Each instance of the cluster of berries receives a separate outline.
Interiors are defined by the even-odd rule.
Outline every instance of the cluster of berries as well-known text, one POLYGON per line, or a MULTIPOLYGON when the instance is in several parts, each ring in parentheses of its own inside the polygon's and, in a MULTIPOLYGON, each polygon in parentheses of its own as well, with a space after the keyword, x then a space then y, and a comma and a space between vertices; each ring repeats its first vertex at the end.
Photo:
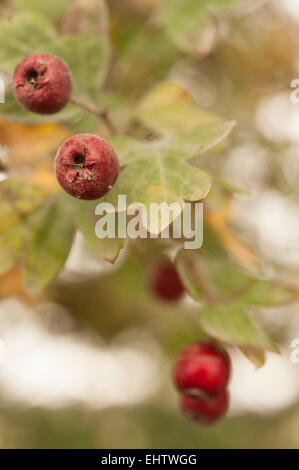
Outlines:
POLYGON ((176 361, 174 369, 174 381, 177 388, 181 394, 181 407, 184 414, 192 419, 203 424, 208 424, 215 421, 226 413, 229 402, 229 395, 227 389, 230 373, 230 360, 226 351, 216 343, 196 343, 190 345, 182 351, 176 361))
MULTIPOLYGON (((79 199, 91 200, 100 198, 110 190, 116 181, 119 173, 119 165, 117 156, 111 145, 104 139, 92 134, 79 134, 73 136, 65 141, 58 150, 55 159, 55 169, 58 182, 66 192, 79 199)), ((61 110, 71 100, 72 85, 71 71, 66 63, 58 57, 47 54, 38 54, 24 58, 16 67, 13 78, 14 94, 21 105, 27 110, 41 114, 52 114, 61 110)))
MULTIPOLYGON (((212 423, 226 413, 229 402, 229 396, 227 388, 230 372, 230 360, 226 351, 215 343, 197 343, 188 346, 177 358, 174 370, 174 381, 177 388, 181 394, 181 407, 184 414, 190 418, 204 424, 212 423)), ((178 301, 183 295, 185 290, 175 266, 169 259, 158 263, 152 273, 152 277, 150 282, 151 290, 155 296, 164 301, 178 301)))

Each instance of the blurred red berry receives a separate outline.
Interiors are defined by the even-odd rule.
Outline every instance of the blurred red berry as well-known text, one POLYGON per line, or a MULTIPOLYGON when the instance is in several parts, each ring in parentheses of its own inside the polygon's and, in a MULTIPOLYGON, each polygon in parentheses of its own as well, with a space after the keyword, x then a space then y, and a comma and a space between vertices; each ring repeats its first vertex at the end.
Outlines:
POLYGON ((71 73, 67 64, 61 59, 53 55, 45 54, 39 54, 26 57, 16 66, 13 79, 13 83, 14 93, 17 99, 23 107, 31 111, 42 114, 50 114, 55 113, 62 109, 68 102, 70 98, 72 89, 71 73))
POLYGON ((214 397, 195 397, 187 395, 182 395, 180 399, 181 409, 185 416, 202 424, 209 424, 216 421, 226 413, 228 408, 229 402, 229 395, 226 390, 219 395, 214 397))
POLYGON ((98 136, 91 134, 78 134, 66 140, 58 150, 55 159, 55 168, 57 179, 60 184, 65 191, 75 197, 81 199, 90 200, 99 198, 106 194, 116 182, 119 172, 119 166, 118 159, 114 150, 108 142, 98 136))
POLYGON ((161 299, 168 301, 175 301, 179 300, 182 296, 184 292, 184 287, 175 266, 172 262, 167 260, 161 263, 156 266, 152 273, 151 284, 151 289, 154 294, 161 299))
POLYGON ((180 353, 176 361, 174 369, 174 381, 179 391, 190 395, 197 396, 202 394, 213 395, 217 395, 225 390, 228 382, 230 373, 230 361, 227 352, 222 348, 212 343, 197 343, 189 346, 180 353))

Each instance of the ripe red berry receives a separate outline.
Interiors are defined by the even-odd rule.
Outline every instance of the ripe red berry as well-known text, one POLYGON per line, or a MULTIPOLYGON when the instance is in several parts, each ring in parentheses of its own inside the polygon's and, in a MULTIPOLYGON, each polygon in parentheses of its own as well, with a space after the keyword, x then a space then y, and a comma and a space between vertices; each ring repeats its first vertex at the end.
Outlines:
POLYGON ((230 362, 229 357, 225 350, 212 343, 197 343, 189 346, 181 352, 176 362, 174 369, 174 380, 178 390, 189 395, 198 396, 203 394, 212 395, 217 395, 224 391, 229 379, 230 371, 230 362))
POLYGON ((214 397, 195 397, 187 395, 182 395, 180 401, 181 408, 183 412, 187 417, 196 421, 202 424, 209 424, 215 421, 225 414, 228 408, 229 402, 229 395, 226 390, 221 394, 214 397))
POLYGON ((72 88, 71 73, 67 64, 61 59, 53 55, 45 54, 37 54, 25 58, 16 66, 13 79, 14 93, 17 99, 23 107, 31 111, 42 114, 50 114, 55 113, 62 109, 68 102, 70 98, 72 88))
POLYGON ((155 267, 152 273, 151 284, 151 289, 154 294, 160 298, 167 301, 176 301, 181 298, 184 292, 184 287, 174 264, 170 261, 166 260, 155 267))
POLYGON ((66 140, 58 150, 55 159, 55 168, 57 180, 65 191, 75 197, 81 199, 90 200, 99 198, 107 193, 115 183, 117 179, 119 171, 119 165, 117 156, 111 145, 103 139, 93 134, 78 134, 66 140))

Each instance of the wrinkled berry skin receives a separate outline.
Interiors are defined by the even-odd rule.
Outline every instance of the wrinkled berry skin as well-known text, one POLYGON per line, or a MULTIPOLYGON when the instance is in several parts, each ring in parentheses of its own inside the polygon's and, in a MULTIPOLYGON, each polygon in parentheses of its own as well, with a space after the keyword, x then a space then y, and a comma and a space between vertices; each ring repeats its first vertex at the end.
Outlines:
POLYGON ((118 159, 111 145, 106 141, 98 136, 91 134, 79 134, 73 136, 65 141, 58 150, 55 159, 55 168, 57 180, 65 191, 74 197, 80 199, 91 200, 100 198, 109 191, 116 181, 119 173, 119 166, 118 159))
POLYGON ((161 299, 165 301, 176 301, 180 299, 184 293, 184 287, 174 264, 170 261, 166 260, 155 267, 152 273, 151 284, 151 289, 154 294, 161 299))
POLYGON ((41 114, 51 114, 60 111, 68 102, 71 96, 72 86, 71 73, 67 64, 57 56, 46 54, 37 54, 25 58, 16 66, 13 79, 13 85, 15 97, 23 107, 30 111, 41 114))
POLYGON ((224 415, 227 411, 229 403, 229 395, 226 390, 221 394, 214 397, 195 397, 187 395, 182 395, 180 399, 180 403, 181 409, 184 415, 189 418, 196 421, 200 424, 210 424, 214 422, 224 415))
POLYGON ((223 392, 228 383, 230 372, 230 362, 229 357, 225 350, 212 343, 197 343, 189 346, 181 352, 175 364, 174 371, 174 381, 178 390, 186 394, 194 396, 209 395, 215 396, 223 392))

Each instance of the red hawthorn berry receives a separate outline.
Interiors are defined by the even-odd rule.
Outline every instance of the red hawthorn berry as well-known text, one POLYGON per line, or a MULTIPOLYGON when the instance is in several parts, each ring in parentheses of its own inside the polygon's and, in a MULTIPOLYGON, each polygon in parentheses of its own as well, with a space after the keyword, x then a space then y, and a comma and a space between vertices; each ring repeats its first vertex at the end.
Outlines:
POLYGON ((182 296, 184 292, 184 287, 174 264, 170 261, 166 260, 155 267, 152 273, 151 284, 151 289, 154 294, 158 297, 166 301, 175 301, 179 300, 182 296))
POLYGON ((201 424, 209 424, 217 420, 224 415, 227 411, 229 403, 229 395, 226 390, 218 396, 212 397, 195 397, 188 395, 182 395, 180 399, 180 403, 183 414, 187 417, 191 419, 196 421, 201 424))
POLYGON ((56 176, 59 183, 66 192, 77 198, 88 200, 97 199, 103 196, 109 191, 116 181, 119 173, 119 165, 117 156, 111 145, 106 141, 98 136, 91 134, 79 134, 73 136, 65 141, 58 150, 55 159, 55 166, 56 176))
POLYGON ((22 106, 30 111, 42 114, 50 114, 55 113, 62 109, 68 102, 70 98, 72 89, 71 73, 67 64, 61 59, 53 55, 45 54, 36 54, 24 58, 16 67, 14 72, 13 83, 14 92, 15 96, 22 106))
POLYGON ((213 343, 197 343, 190 345, 181 352, 176 361, 174 369, 174 381, 178 390, 186 394, 195 396, 204 395, 218 395, 225 389, 228 383, 230 372, 230 360, 226 351, 219 346, 213 343))

